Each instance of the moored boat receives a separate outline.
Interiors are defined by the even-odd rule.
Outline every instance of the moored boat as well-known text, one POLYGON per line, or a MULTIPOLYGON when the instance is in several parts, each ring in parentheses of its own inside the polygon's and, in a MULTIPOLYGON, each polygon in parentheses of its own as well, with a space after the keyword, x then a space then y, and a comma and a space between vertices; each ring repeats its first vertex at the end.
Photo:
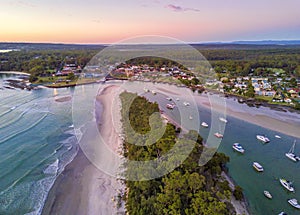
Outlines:
POLYGON ((262 166, 263 165, 261 165, 257 162, 253 162, 253 165, 251 166, 255 167, 253 168, 259 172, 263 172, 264 170, 262 166))
POLYGON ((190 105, 189 102, 184 102, 182 103, 186 106, 189 106, 190 105))
POLYGON ((206 128, 210 126, 205 122, 203 122, 202 121, 201 126, 206 128))
POLYGON ((298 199, 289 199, 288 202, 289 204, 298 209, 300 209, 300 205, 297 200, 298 199))
POLYGON ((272 199, 272 196, 270 192, 265 190, 264 193, 264 194, 267 198, 272 199))
POLYGON ((234 143, 232 147, 232 148, 238 152, 242 153, 246 152, 245 151, 242 146, 238 143, 234 143))
POLYGON ((268 139, 269 138, 264 135, 257 135, 256 138, 261 141, 265 143, 267 143, 271 141, 268 139))
POLYGON ((275 135, 275 138, 281 139, 281 136, 277 135, 275 135))
POLYGON ((218 138, 223 138, 223 135, 221 133, 217 132, 213 135, 216 136, 218 138))
POLYGON ((294 186, 293 188, 292 182, 289 181, 283 178, 281 178, 280 181, 281 185, 287 189, 288 191, 293 192, 295 191, 294 186))
POLYGON ((300 161, 300 157, 296 156, 294 153, 295 148, 296 140, 295 140, 291 148, 288 153, 285 154, 286 156, 287 157, 291 160, 295 162, 300 161))
POLYGON ((228 122, 225 118, 221 117, 219 117, 219 120, 222 122, 227 123, 228 122))
POLYGON ((169 109, 174 109, 175 105, 173 104, 168 104, 165 106, 169 109))

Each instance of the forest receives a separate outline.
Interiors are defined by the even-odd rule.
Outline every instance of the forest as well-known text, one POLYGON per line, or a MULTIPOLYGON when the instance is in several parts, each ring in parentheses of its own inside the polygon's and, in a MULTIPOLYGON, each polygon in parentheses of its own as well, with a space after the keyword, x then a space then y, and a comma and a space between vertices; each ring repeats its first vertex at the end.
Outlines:
MULTIPOLYGON (((218 74, 219 73, 227 72, 233 76, 244 76, 254 72, 258 68, 279 68, 284 70, 289 75, 299 77, 300 75, 300 45, 287 45, 283 46, 277 45, 193 45, 209 62, 218 74)), ((29 44, 17 46, 20 51, 13 51, 6 53, 0 53, 0 71, 18 71, 27 72, 36 75, 49 75, 54 71, 61 68, 66 59, 74 59, 82 68, 100 51, 105 47, 88 45, 83 46, 75 45, 27 45, 29 44)), ((162 65, 166 62, 158 59, 152 62, 157 65, 162 65)), ((182 53, 176 53, 176 56, 184 56, 186 51, 182 50, 182 53)), ((11 46, 3 46, 7 47, 11 46)))
MULTIPOLYGON (((229 157, 221 153, 216 153, 212 159, 204 166, 198 166, 198 160, 203 150, 202 139, 197 133, 197 140, 194 147, 186 160, 175 169, 166 175, 151 180, 139 181, 125 181, 127 192, 123 197, 126 203, 126 209, 129 214, 137 215, 146 214, 190 214, 219 215, 236 214, 235 210, 230 202, 231 197, 239 200, 243 199, 242 189, 237 185, 233 191, 229 186, 228 182, 221 177, 222 171, 226 171, 226 163, 229 162, 229 157)), ((149 133, 150 129, 155 129, 160 126, 158 120, 151 120, 156 124, 150 126, 149 117, 154 113, 159 112, 158 104, 149 102, 144 98, 128 92, 121 93, 122 111, 121 109, 123 127, 125 135, 125 140, 123 146, 124 156, 130 160, 145 161, 151 160, 159 158, 173 147, 177 139, 182 139, 182 147, 184 151, 185 141, 189 141, 192 131, 181 137, 178 136, 180 129, 169 123, 166 124, 166 129, 161 138, 151 145, 142 145, 137 135, 149 133), (124 121, 127 116, 130 126, 124 121)), ((134 170, 125 165, 127 168, 125 175, 130 173, 134 170)), ((144 171, 142 174, 148 175, 144 171)))

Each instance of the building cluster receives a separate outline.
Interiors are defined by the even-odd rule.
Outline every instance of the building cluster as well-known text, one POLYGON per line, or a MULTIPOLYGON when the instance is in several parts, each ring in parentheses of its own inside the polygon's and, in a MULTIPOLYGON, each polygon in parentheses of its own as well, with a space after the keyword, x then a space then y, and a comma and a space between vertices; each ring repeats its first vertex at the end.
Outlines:
POLYGON ((218 86, 218 90, 222 92, 235 94, 242 95, 246 95, 246 93, 249 89, 251 85, 255 96, 261 97, 272 98, 271 101, 274 102, 283 102, 293 104, 293 101, 300 101, 300 79, 296 80, 296 85, 291 86, 291 82, 292 78, 268 77, 252 77, 247 76, 243 77, 230 78, 224 77, 219 80, 212 80, 207 82, 207 86, 218 86))

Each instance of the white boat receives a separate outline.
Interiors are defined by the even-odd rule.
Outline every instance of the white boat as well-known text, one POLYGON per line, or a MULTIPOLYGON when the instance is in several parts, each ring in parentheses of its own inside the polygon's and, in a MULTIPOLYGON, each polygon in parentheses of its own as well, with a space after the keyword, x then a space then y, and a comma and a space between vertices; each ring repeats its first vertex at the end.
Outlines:
POLYGON ((176 101, 179 101, 179 98, 176 98, 176 101))
POLYGON ((217 132, 213 135, 216 136, 218 138, 223 138, 223 135, 221 133, 217 132))
POLYGON ((256 138, 261 141, 265 143, 267 143, 271 141, 264 135, 257 135, 256 138))
POLYGON ((12 110, 16 109, 16 106, 14 106, 9 109, 12 110))
POLYGON ((297 200, 298 199, 291 199, 287 201, 289 202, 288 203, 294 207, 298 209, 300 209, 300 205, 297 200))
POLYGON ((296 142, 296 140, 295 140, 291 148, 288 153, 285 154, 286 156, 287 157, 293 161, 295 162, 300 161, 300 157, 296 156, 294 153, 295 146, 296 142))
POLYGON ((284 212, 282 212, 277 215, 288 215, 284 212))
POLYGON ((172 98, 168 97, 167 96, 166 100, 171 101, 172 101, 172 98))
POLYGON ((156 91, 153 90, 151 91, 153 95, 156 95, 156 91))
POLYGON ((194 118, 191 116, 189 116, 189 119, 192 120, 194 118))
POLYGON ((175 105, 173 104, 167 104, 166 106, 167 108, 172 110, 173 108, 174 110, 175 105))
POLYGON ((293 192, 295 191, 293 185, 292 187, 292 182, 289 181, 285 179, 281 178, 280 181, 281 185, 287 189, 288 191, 293 192))
POLYGON ((145 88, 144 89, 144 90, 146 93, 149 92, 149 89, 145 88))
POLYGON ((183 102, 183 103, 185 106, 189 106, 191 105, 187 102, 183 102))
POLYGON ((234 143, 232 147, 232 148, 238 152, 242 153, 246 152, 245 151, 242 146, 238 143, 234 143))
POLYGON ((219 117, 219 120, 222 122, 227 123, 228 122, 225 118, 221 117, 219 117))
POLYGON ((259 172, 263 172, 264 170, 262 166, 263 165, 261 165, 257 162, 253 162, 253 165, 254 169, 258 171, 259 172))
POLYGON ((206 128, 210 126, 205 122, 203 122, 202 121, 201 126, 206 128))
POLYGON ((264 193, 264 194, 267 198, 272 199, 272 194, 271 196, 270 192, 265 190, 264 193))
POLYGON ((275 138, 281 139, 281 136, 277 135, 275 135, 275 138))

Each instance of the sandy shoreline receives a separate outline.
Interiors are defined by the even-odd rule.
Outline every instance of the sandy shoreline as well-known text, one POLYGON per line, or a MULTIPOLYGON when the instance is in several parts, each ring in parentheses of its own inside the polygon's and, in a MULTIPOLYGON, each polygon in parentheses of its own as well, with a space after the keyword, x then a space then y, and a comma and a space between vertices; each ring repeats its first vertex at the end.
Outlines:
MULTIPOLYGON (((87 158, 81 149, 79 149, 78 153, 73 160, 65 169, 55 182, 48 195, 42 214, 70 214, 74 215, 91 214, 124 214, 124 206, 118 209, 116 200, 117 196, 124 187, 119 180, 101 171, 92 164, 87 158)), ((97 101, 102 103, 103 109, 99 114, 100 110, 96 110, 97 114, 101 115, 101 121, 105 121, 105 123, 101 123, 100 132, 104 139, 110 140, 110 144, 109 147, 117 153, 121 141, 116 141, 119 137, 113 128, 111 110, 113 103, 111 95, 116 94, 117 92, 117 87, 108 87, 97 97, 97 101)))

